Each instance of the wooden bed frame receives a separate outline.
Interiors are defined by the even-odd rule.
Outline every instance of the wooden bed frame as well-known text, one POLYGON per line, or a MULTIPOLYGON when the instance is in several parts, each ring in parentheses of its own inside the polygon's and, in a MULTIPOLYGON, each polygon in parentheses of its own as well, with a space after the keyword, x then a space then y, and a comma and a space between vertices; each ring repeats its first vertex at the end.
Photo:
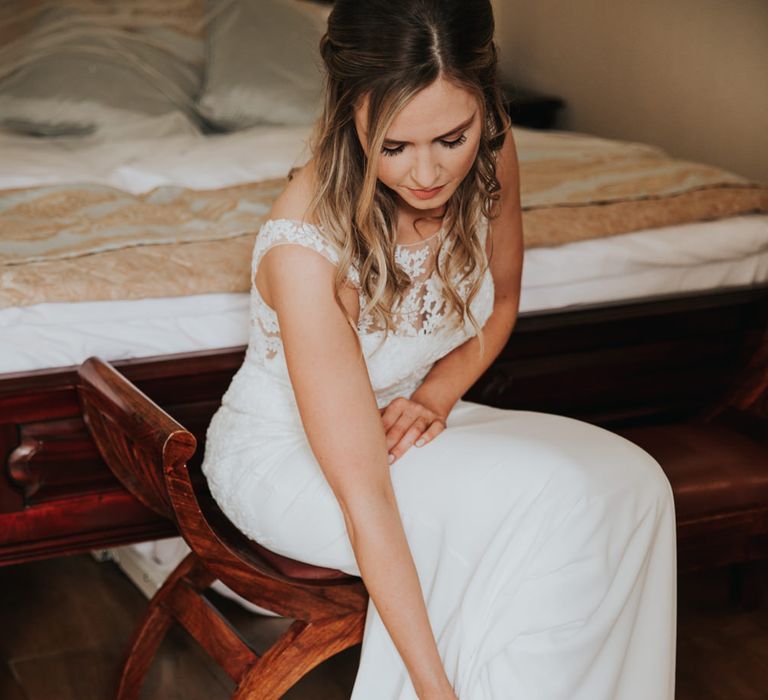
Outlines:
MULTIPOLYGON (((614 428, 695 417, 707 411, 733 388, 768 328, 768 284, 713 292, 601 304, 577 309, 521 314, 513 335, 501 355, 465 398, 501 407, 559 413, 614 428)), ((171 524, 137 502, 114 478, 99 457, 82 420, 76 392, 76 368, 68 368, 0 375, 0 454, 4 468, 0 480, 0 564, 12 564, 45 557, 176 535, 171 524)), ((202 441, 206 426, 232 376, 242 362, 244 347, 115 362, 115 366, 202 441)), ((728 552, 713 552, 713 561, 728 562, 728 552)))

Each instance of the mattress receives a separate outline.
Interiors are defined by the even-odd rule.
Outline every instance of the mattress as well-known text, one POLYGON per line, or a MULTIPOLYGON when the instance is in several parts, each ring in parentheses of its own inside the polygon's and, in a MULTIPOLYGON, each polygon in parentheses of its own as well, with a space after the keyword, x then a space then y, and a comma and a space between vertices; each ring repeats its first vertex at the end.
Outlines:
MULTIPOLYGON (((525 251, 520 314, 581 307, 586 305, 768 283, 768 215, 748 215, 713 221, 647 230, 525 251)), ((102 143, 97 140, 30 139, 0 131, 0 189, 41 184, 88 181, 109 184, 137 194, 165 184, 204 189, 281 176, 307 158, 309 133, 307 127, 258 127, 226 135, 206 136, 184 133, 161 139, 142 138, 118 143, 102 143)), ((118 301, 42 304, 0 310, 0 374, 76 365, 92 354, 115 360, 242 345, 248 340, 248 303, 247 294, 207 294, 195 296, 118 301)))

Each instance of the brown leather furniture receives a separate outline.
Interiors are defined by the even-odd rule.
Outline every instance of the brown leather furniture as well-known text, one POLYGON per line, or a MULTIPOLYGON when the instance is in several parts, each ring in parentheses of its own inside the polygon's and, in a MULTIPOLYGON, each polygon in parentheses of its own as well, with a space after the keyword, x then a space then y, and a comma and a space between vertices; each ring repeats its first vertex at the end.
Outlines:
POLYGON ((642 447, 656 458, 669 478, 674 493, 678 532, 678 562, 680 570, 688 570, 723 565, 731 565, 733 595, 744 607, 751 608, 759 604, 760 592, 758 570, 768 563, 768 342, 765 342, 752 361, 737 389, 722 405, 699 419, 685 422, 625 428, 616 431, 642 447))

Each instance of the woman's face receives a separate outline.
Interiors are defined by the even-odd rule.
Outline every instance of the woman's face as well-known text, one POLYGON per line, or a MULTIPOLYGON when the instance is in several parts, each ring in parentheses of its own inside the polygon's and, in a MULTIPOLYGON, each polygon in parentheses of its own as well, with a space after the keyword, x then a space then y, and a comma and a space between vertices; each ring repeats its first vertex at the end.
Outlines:
MULTIPOLYGON (((445 204, 470 170, 475 160, 480 143, 482 115, 477 99, 469 92, 440 78, 418 93, 398 114, 388 130, 379 162, 377 175, 379 180, 399 196, 406 210, 421 215, 440 215, 445 204)), ((355 111, 355 126, 364 152, 369 155, 366 128, 368 111, 368 96, 355 111)))

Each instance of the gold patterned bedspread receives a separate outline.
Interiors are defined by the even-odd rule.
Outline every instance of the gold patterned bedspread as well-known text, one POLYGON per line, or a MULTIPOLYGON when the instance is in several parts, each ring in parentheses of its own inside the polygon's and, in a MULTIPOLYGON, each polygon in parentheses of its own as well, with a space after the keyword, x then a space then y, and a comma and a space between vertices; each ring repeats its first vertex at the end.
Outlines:
MULTIPOLYGON (((99 184, 61 185, 0 191, 0 308, 54 301, 84 301, 132 299, 248 290, 250 255, 257 229, 286 182, 283 178, 205 191, 166 186, 138 196, 99 184)), ((550 246, 644 229, 757 212, 768 212, 768 188, 710 166, 673 159, 654 147, 560 132, 517 131, 516 136, 519 152, 525 247, 550 246)))

